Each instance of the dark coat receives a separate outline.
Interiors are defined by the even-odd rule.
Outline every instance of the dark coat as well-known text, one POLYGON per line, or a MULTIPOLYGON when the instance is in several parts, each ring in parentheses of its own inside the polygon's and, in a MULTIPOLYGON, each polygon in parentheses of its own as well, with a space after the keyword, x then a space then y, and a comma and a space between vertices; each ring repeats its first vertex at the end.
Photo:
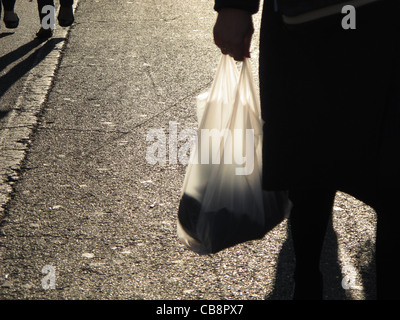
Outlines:
POLYGON ((265 0, 260 38, 260 88, 264 127, 263 168, 264 175, 263 180, 265 189, 288 189, 296 187, 335 187, 341 190, 343 186, 388 184, 395 185, 400 177, 400 116, 399 23, 398 14, 400 1, 383 1, 356 9, 356 30, 344 30, 341 24, 344 14, 329 17, 301 26, 289 27, 284 24, 279 13, 274 12, 273 1, 265 0))
POLYGON ((380 2, 357 9, 356 30, 344 30, 341 25, 343 14, 313 22, 307 25, 289 28, 283 24, 279 14, 274 12, 270 2, 265 5, 262 23, 260 50, 260 87, 263 116, 266 123, 264 130, 264 186, 269 189, 311 186, 327 186, 340 188, 347 185, 384 184, 398 184, 400 161, 399 150, 400 145, 399 52, 399 22, 394 13, 398 11, 399 3, 380 2))

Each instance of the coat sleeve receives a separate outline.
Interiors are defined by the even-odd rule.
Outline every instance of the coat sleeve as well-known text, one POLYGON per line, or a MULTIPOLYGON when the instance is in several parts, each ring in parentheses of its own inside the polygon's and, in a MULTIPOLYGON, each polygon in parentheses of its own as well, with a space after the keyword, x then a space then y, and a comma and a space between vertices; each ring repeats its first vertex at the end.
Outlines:
POLYGON ((215 0, 214 10, 218 11, 223 8, 233 8, 240 9, 248 11, 253 14, 258 12, 259 8, 260 0, 215 0))

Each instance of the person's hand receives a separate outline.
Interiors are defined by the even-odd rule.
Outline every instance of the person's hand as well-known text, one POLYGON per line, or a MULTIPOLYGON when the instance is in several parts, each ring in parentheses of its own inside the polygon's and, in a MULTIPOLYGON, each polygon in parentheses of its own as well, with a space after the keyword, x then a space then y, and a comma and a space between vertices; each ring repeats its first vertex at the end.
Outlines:
POLYGON ((230 55, 237 61, 241 61, 246 57, 250 57, 250 50, 251 38, 254 32, 254 28, 251 13, 244 10, 229 8, 220 9, 213 31, 215 44, 220 48, 222 53, 230 55))

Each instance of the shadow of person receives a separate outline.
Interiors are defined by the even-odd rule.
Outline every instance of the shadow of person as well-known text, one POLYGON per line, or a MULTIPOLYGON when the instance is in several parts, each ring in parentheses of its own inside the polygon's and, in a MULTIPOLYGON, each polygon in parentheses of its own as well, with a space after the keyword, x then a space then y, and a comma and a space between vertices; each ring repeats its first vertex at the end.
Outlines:
POLYGON ((342 274, 342 270, 339 261, 339 256, 338 247, 339 249, 338 238, 336 232, 334 229, 331 216, 325 237, 324 244, 321 254, 321 260, 320 267, 324 277, 324 300, 347 300, 348 296, 345 289, 343 288, 342 283, 343 278, 342 274))
MULTIPOLYGON (((330 220, 325 237, 323 249, 321 255, 321 271, 324 277, 324 300, 346 300, 346 293, 341 284, 342 278, 341 269, 338 260, 338 244, 337 237, 332 224, 332 218, 330 220)), ((277 262, 277 266, 275 278, 274 288, 270 293, 265 296, 266 300, 293 300, 294 284, 293 276, 295 267, 295 258, 291 235, 290 228, 290 217, 287 224, 288 228, 287 237, 281 248, 277 262)))
MULTIPOLYGON (((265 300, 292 300, 293 292, 293 284, 294 286, 293 276, 295 264, 294 251, 293 252, 292 242, 289 230, 286 231, 288 235, 282 246, 277 260, 277 264, 274 285, 273 289, 270 293, 265 296, 265 300)), ((289 223, 287 223, 287 229, 289 229, 289 223)))
POLYGON ((7 116, 10 111, 11 110, 3 110, 5 111, 1 110, 0 111, 0 120, 5 117, 7 116))
MULTIPOLYGON (((18 60, 37 47, 43 42, 37 39, 33 39, 27 43, 8 53, 0 57, 0 71, 4 70, 7 66, 18 60)), ((8 36, 6 35, 10 35, 13 33, 2 33, 0 36, 3 37, 8 36)))
MULTIPOLYGON (((360 244, 360 249, 357 256, 357 260, 362 262, 363 266, 361 267, 359 271, 363 286, 363 292, 365 300, 376 300, 377 296, 376 289, 376 267, 375 246, 371 239, 360 244), (366 250, 371 251, 370 255, 368 257, 369 262, 365 261, 366 259, 362 256, 366 254, 366 250)), ((355 198, 362 202, 373 210, 372 212, 376 215, 376 213, 375 209, 378 205, 378 200, 376 190, 367 186, 366 188, 353 188, 348 186, 340 190, 355 198)), ((376 216, 375 217, 371 217, 371 219, 376 219, 376 216)), ((375 223, 375 229, 376 227, 376 221, 375 223)))
POLYGON ((6 37, 7 36, 12 35, 15 33, 13 32, 4 32, 0 33, 0 38, 6 37))
MULTIPOLYGON (((14 62, 18 60, 36 48, 38 48, 25 59, 21 61, 14 66, 5 74, 0 77, 0 99, 11 86, 20 79, 42 61, 55 47, 57 43, 65 40, 65 38, 53 38, 48 40, 43 44, 44 41, 39 39, 34 39, 15 50, 5 55, 0 58, 0 71, 1 71, 14 62)), ((2 110, 3 116, 7 110, 2 110)))
MULTIPOLYGON (((375 254, 373 254, 371 260, 366 265, 361 268, 360 272, 360 276, 362 281, 365 300, 375 300, 377 299, 376 290, 376 267, 375 254)), ((375 246, 369 243, 366 243, 366 247, 373 247, 375 246)))

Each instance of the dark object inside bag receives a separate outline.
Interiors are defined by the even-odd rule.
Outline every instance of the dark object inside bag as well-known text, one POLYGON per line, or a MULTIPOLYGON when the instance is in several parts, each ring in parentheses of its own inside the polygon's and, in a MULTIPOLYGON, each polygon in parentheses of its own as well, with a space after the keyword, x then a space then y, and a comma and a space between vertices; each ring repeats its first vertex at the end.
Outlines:
MULTIPOLYGON (((216 211, 209 211, 201 212, 201 203, 185 193, 180 200, 178 215, 178 219, 182 227, 186 233, 205 247, 208 253, 216 253, 222 250, 247 241, 260 239, 264 237, 266 233, 282 222, 287 215, 287 198, 283 198, 276 197, 276 204, 280 209, 281 215, 266 216, 263 225, 256 221, 252 221, 249 216, 245 213, 234 212, 226 208, 222 208, 216 211)), ((267 209, 263 212, 269 212, 267 209)))

